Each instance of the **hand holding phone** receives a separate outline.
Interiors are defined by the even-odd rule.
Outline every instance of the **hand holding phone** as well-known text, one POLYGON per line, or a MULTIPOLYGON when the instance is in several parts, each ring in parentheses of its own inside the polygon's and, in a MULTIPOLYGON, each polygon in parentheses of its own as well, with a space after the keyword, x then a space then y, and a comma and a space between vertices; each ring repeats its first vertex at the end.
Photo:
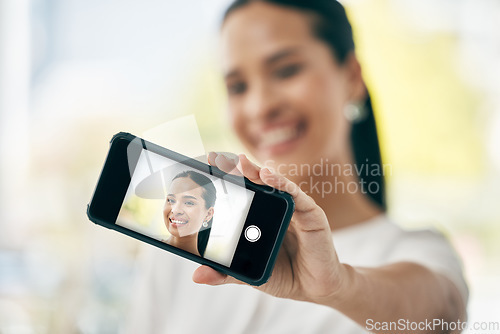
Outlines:
MULTIPOLYGON (((273 274, 267 283, 257 288, 269 294, 279 297, 321 303, 322 299, 332 296, 338 291, 346 289, 349 283, 346 267, 339 262, 332 240, 331 229, 325 214, 312 198, 306 194, 294 183, 282 176, 274 174, 266 168, 261 168, 249 161, 245 155, 239 155, 238 162, 215 153, 210 153, 208 162, 226 172, 243 176, 256 184, 266 185, 287 192, 291 194, 295 203, 295 210, 283 244, 277 258, 273 274)), ((235 283, 240 284, 245 283, 219 272, 207 266, 200 266, 193 275, 194 281, 201 284, 216 285, 235 283)))
POLYGON ((87 210, 88 217, 91 221, 191 260, 211 267, 220 272, 252 285, 261 285, 269 279, 278 253, 291 218, 294 208, 292 197, 285 192, 263 185, 256 184, 241 176, 236 176, 164 148, 127 133, 119 133, 113 137, 107 157, 93 196, 87 210))

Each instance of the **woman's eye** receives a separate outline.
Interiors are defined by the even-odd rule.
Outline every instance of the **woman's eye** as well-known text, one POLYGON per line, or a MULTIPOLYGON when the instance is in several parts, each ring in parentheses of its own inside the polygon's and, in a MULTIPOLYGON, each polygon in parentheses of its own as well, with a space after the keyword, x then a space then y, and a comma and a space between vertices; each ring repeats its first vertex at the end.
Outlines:
POLYGON ((173 199, 169 199, 171 198, 167 199, 167 201, 170 205, 171 204, 175 203, 175 200, 173 199))
POLYGON ((227 87, 228 93, 231 95, 235 95, 242 94, 246 89, 246 84, 243 82, 235 82, 237 83, 228 84, 227 87))
POLYGON ((291 77, 298 73, 302 68, 302 66, 297 64, 293 64, 295 65, 290 65, 282 67, 275 71, 274 75, 278 78, 283 79, 291 77))
POLYGON ((186 203, 185 201, 185 205, 190 206, 194 206, 195 204, 195 203, 191 201, 187 201, 186 203))

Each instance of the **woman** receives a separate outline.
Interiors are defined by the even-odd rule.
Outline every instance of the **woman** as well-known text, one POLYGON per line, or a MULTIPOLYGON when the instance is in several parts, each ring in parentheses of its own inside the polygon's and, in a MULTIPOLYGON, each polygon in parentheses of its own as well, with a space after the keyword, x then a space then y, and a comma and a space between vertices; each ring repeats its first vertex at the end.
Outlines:
POLYGON ((216 197, 216 190, 211 180, 207 177, 197 172, 189 170, 177 174, 173 179, 170 185, 163 209, 163 215, 165 224, 171 236, 165 242, 176 247, 190 252, 196 255, 203 256, 206 248, 212 224, 216 197))
POLYGON ((144 269, 147 288, 137 299, 141 312, 136 314, 136 325, 145 332, 160 333, 166 331, 188 333, 280 333, 451 332, 443 327, 413 326, 437 319, 455 323, 464 319, 467 291, 459 262, 449 244, 438 234, 429 231, 407 232, 397 227, 385 215, 383 177, 374 118, 369 97, 354 50, 351 28, 342 6, 334 0, 237 0, 229 7, 221 27, 223 69, 229 97, 229 107, 232 124, 237 134, 248 150, 263 165, 272 165, 282 176, 253 164, 242 154, 237 162, 215 153, 209 154, 209 163, 229 172, 242 174, 254 182, 266 184, 290 192, 295 199, 296 209, 270 281, 257 289, 234 283, 241 283, 204 265, 194 270, 193 281, 208 285, 225 285, 214 289, 192 284, 186 279, 194 268, 183 260, 158 252, 144 269), (361 173, 363 166, 374 170, 361 173), (173 288, 165 289, 165 281, 173 288), (172 267, 158 267, 167 263, 172 267), (189 323, 189 316, 197 321, 189 323))

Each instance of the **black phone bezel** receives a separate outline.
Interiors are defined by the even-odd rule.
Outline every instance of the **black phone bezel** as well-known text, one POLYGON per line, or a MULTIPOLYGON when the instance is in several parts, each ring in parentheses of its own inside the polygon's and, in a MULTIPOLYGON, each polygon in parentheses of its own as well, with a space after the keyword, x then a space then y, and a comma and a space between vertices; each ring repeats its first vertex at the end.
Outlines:
POLYGON ((174 247, 158 240, 116 224, 116 220, 131 180, 131 176, 139 158, 140 152, 144 149, 176 161, 190 167, 241 186, 241 178, 225 173, 219 169, 152 143, 128 133, 120 132, 111 139, 108 153, 91 201, 87 207, 87 217, 95 223, 114 230, 201 264, 207 265, 223 273, 227 274, 252 285, 260 285, 267 282, 272 272, 276 258, 282 243, 294 210, 294 202, 291 195, 267 186, 255 184, 244 177, 245 188, 255 192, 254 197, 240 236, 230 268, 218 263, 174 247), (261 238, 255 242, 248 242, 244 235, 245 229, 251 225, 257 225, 261 231, 261 238), (129 168, 129 163, 134 166, 129 168), (265 209, 266 207, 274 210, 265 209))

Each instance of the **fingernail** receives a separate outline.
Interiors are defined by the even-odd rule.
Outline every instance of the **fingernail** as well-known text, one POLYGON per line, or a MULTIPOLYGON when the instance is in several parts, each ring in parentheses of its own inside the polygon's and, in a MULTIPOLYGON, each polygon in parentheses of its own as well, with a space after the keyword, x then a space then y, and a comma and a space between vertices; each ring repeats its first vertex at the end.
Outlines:
POLYGON ((272 172, 266 167, 262 169, 263 172, 268 174, 272 174, 272 172))

